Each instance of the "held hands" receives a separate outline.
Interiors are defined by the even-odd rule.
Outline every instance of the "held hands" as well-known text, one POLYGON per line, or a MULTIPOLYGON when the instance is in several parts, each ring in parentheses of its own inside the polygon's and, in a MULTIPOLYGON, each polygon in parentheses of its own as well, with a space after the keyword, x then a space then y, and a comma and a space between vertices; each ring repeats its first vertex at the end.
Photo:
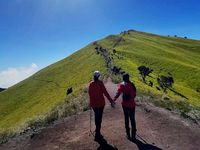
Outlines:
POLYGON ((115 108, 116 103, 115 102, 117 98, 115 98, 111 101, 110 101, 112 109, 113 108, 115 108))
POLYGON ((115 102, 111 102, 111 107, 114 108, 115 108, 116 103, 115 102))
POLYGON ((111 107, 114 108, 115 108, 116 103, 112 100, 111 102, 110 100, 111 107))

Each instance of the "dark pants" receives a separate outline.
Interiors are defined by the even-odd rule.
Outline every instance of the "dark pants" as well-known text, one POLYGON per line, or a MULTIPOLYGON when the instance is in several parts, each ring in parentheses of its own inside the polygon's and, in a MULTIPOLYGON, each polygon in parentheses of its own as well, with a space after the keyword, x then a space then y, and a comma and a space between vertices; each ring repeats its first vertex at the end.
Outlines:
POLYGON ((128 137, 130 137, 130 130, 129 123, 129 119, 130 117, 131 125, 132 137, 135 136, 136 132, 136 128, 135 115, 135 107, 133 108, 131 108, 123 106, 122 105, 124 113, 125 125, 126 132, 128 137))
POLYGON ((100 132, 101 128, 101 125, 102 121, 103 111, 104 107, 95 107, 97 108, 93 108, 93 110, 95 115, 95 119, 96 131, 95 129, 96 133, 96 136, 98 136, 102 133, 100 132))

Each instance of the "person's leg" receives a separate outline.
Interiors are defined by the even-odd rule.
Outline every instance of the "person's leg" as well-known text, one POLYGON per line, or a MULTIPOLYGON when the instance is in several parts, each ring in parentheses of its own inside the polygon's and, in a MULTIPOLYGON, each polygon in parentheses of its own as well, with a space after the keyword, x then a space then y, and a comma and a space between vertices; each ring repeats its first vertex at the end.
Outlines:
POLYGON ((131 122, 131 128, 132 126, 131 130, 132 136, 131 134, 132 139, 135 139, 136 133, 137 129, 136 131, 136 127, 135 114, 135 107, 133 108, 129 108, 129 114, 131 122))
POLYGON ((95 133, 96 131, 95 137, 98 138, 101 136, 101 131, 100 133, 101 127, 103 113, 103 109, 105 108, 102 107, 100 108, 93 108, 95 115, 95 122, 96 128, 95 133))
POLYGON ((98 121, 99 121, 98 123, 99 127, 98 125, 100 135, 101 133, 101 126, 103 114, 103 111, 104 107, 100 107, 102 108, 99 108, 99 117, 98 115, 99 119, 98 121))
POLYGON ((124 117, 125 123, 125 127, 128 140, 129 138, 130 140, 130 134, 129 121, 129 112, 127 107, 123 106, 121 107, 123 107, 124 117))

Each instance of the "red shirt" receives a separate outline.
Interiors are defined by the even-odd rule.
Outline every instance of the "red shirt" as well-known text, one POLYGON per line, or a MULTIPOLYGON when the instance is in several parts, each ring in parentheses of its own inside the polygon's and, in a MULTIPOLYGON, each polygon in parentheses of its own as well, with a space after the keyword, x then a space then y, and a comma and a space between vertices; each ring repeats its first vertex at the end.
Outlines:
POLYGON ((119 95, 120 94, 122 93, 129 94, 130 94, 130 99, 131 100, 127 101, 122 100, 122 106, 133 108, 131 107, 135 107, 136 103, 135 105, 136 90, 135 87, 134 89, 132 83, 124 83, 124 82, 120 84, 117 91, 119 95))
POLYGON ((112 101, 112 99, 108 93, 103 83, 104 82, 97 80, 99 81, 92 81, 89 86, 89 90, 90 106, 93 107, 104 107, 105 105, 105 101, 104 94, 108 99, 108 100, 112 101))

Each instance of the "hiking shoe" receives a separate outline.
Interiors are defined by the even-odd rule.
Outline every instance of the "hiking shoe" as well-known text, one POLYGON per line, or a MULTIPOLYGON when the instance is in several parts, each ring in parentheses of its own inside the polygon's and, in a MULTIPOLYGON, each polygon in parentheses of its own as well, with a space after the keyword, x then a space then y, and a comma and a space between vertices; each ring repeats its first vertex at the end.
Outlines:
POLYGON ((99 135, 95 135, 95 139, 93 140, 98 141, 103 139, 103 137, 100 133, 99 135))
POLYGON ((136 142, 137 141, 136 137, 131 137, 131 139, 129 139, 133 142, 136 142))

